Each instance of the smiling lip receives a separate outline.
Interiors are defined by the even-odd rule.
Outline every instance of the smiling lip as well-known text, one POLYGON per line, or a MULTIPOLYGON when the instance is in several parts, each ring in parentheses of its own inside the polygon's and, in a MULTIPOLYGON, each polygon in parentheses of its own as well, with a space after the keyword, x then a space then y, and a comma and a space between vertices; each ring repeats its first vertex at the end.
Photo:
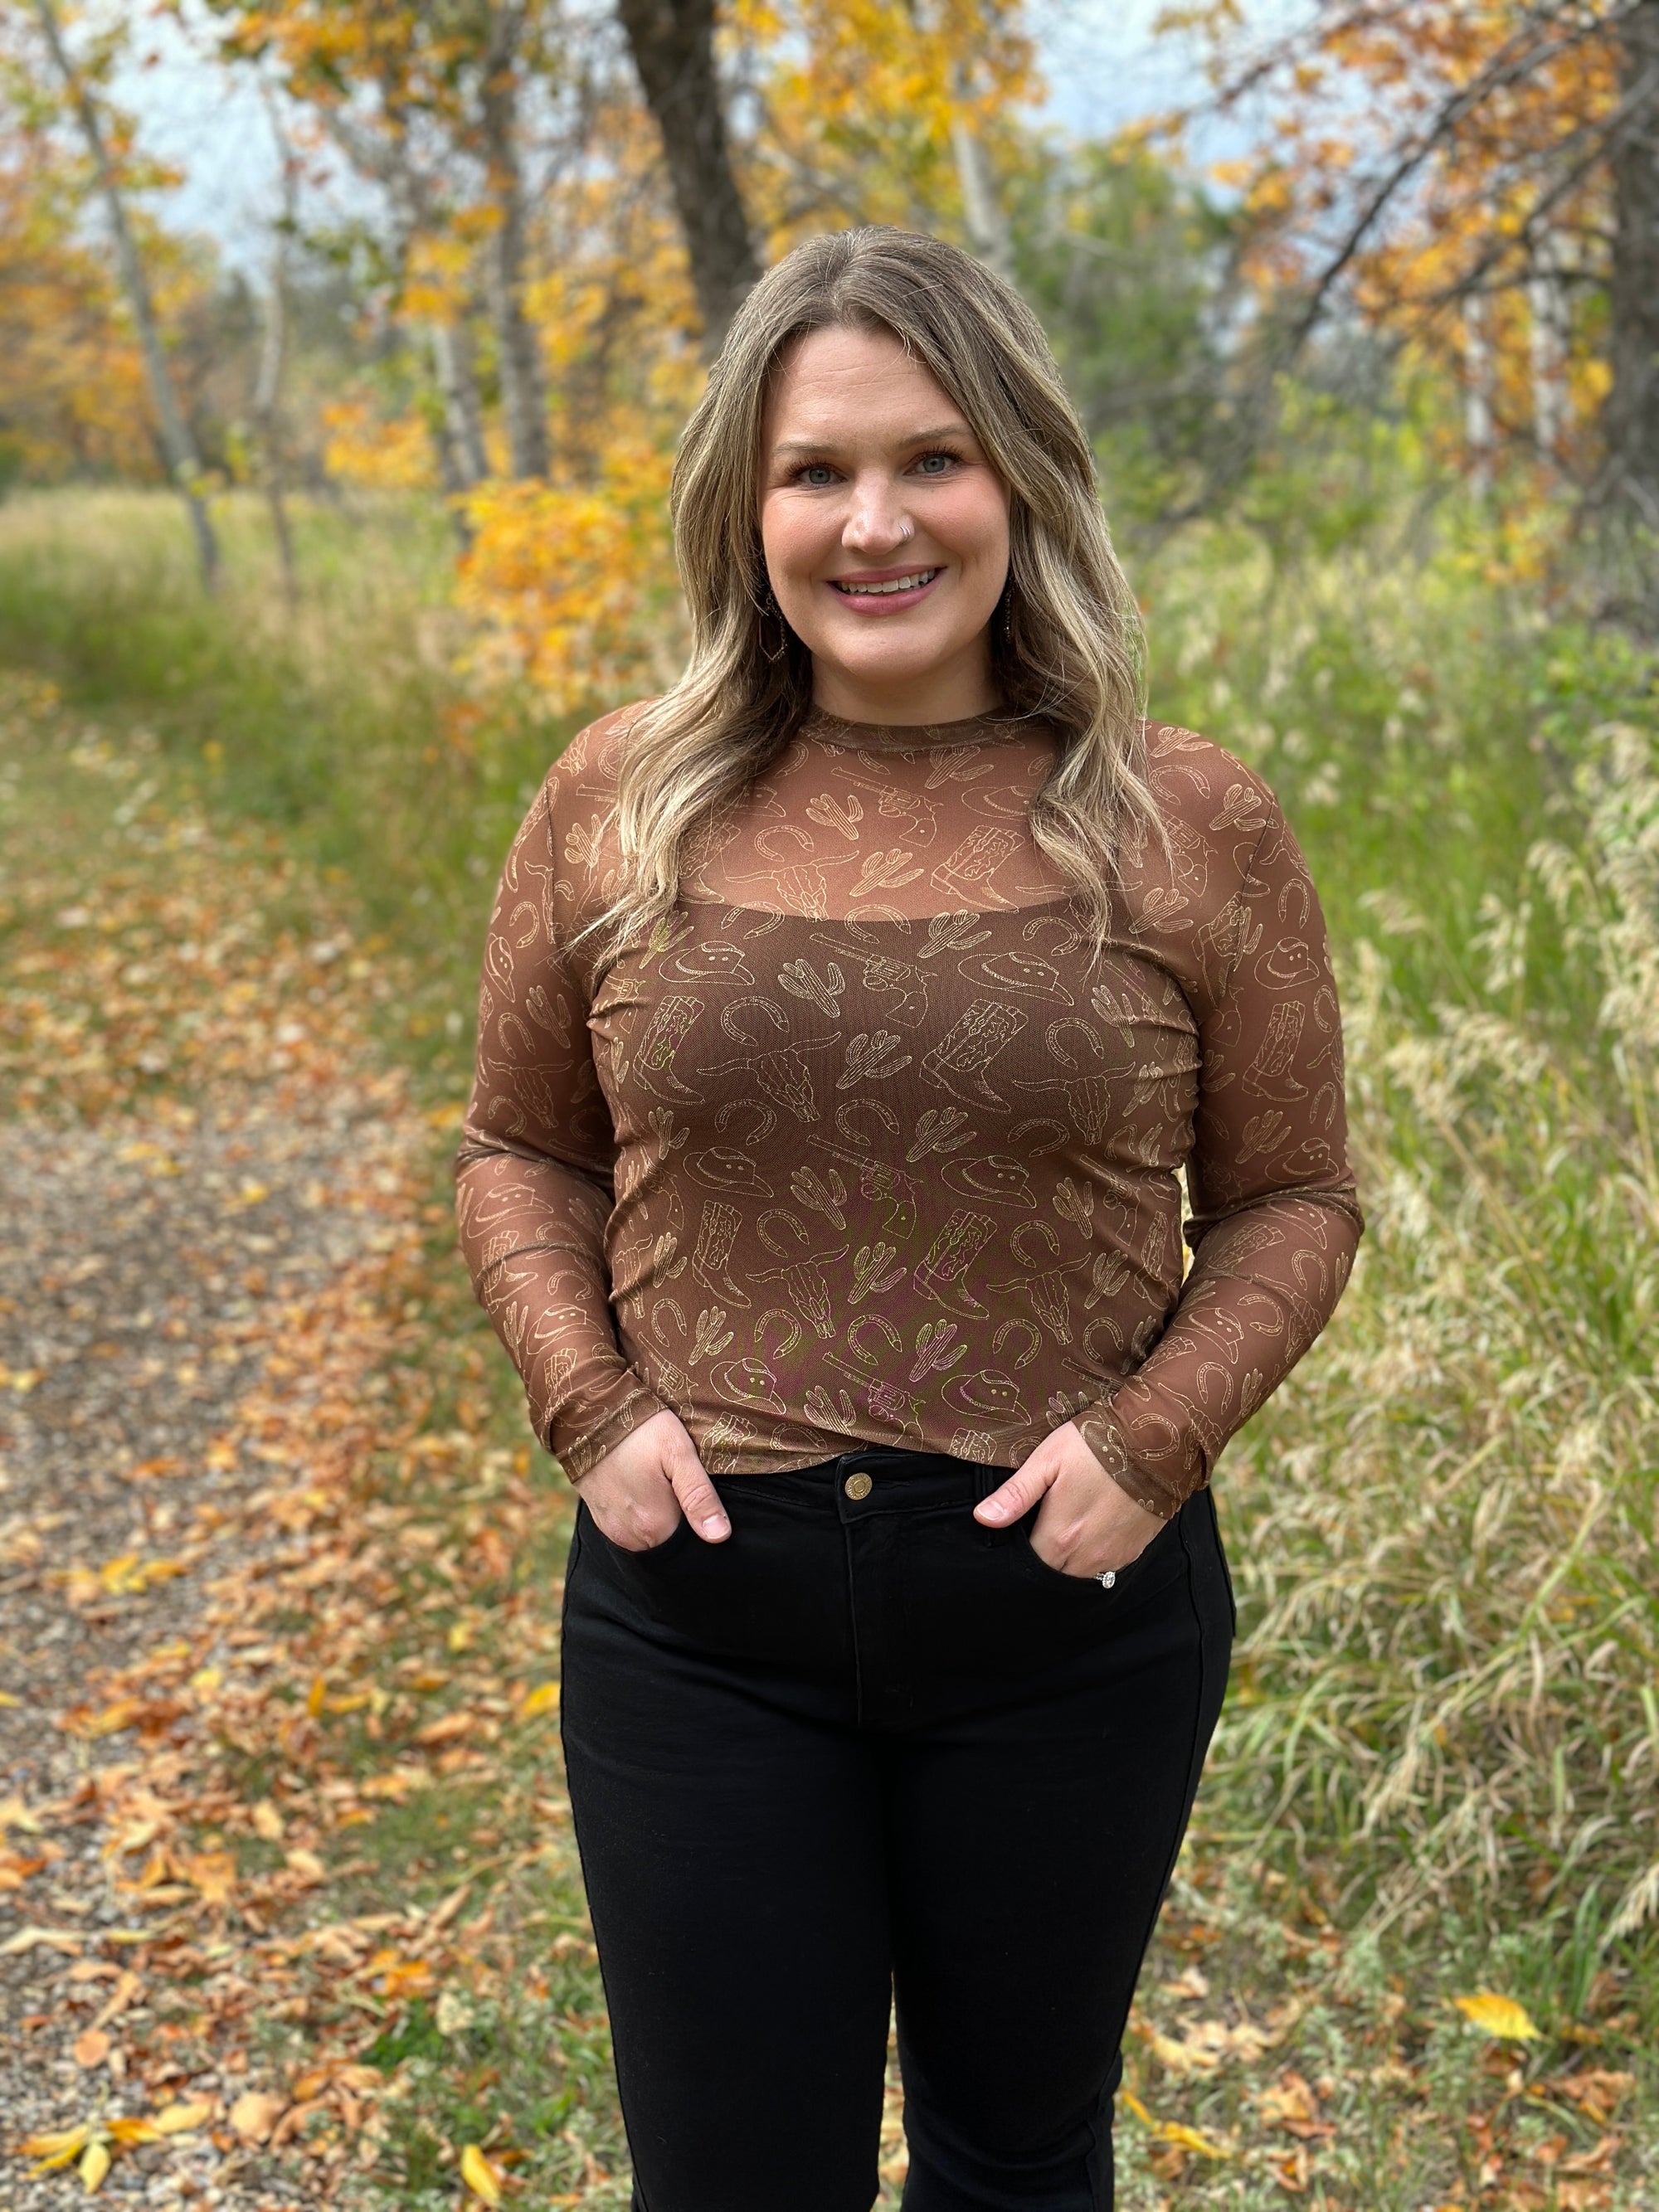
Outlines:
POLYGON ((941 565, 926 565, 860 573, 828 580, 837 595, 863 613, 885 613, 912 605, 921 599, 943 573, 941 565))

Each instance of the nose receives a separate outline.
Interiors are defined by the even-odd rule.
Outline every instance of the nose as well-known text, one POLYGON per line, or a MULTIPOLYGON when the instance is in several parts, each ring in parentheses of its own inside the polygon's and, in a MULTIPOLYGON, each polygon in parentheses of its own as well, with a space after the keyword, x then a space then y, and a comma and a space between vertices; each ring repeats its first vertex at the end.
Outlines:
POLYGON ((860 476, 854 483, 854 495, 842 532, 842 544, 847 550, 878 558, 885 558, 914 534, 908 525, 901 489, 885 472, 860 476))

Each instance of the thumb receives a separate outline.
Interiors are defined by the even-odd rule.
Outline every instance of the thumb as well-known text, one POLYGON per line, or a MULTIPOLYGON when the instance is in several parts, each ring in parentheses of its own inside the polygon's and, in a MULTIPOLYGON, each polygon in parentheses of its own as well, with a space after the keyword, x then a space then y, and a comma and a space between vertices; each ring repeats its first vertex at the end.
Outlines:
POLYGON ((678 1443, 665 1471, 681 1509, 700 1537, 711 1543, 724 1540, 731 1533, 730 1520, 689 1437, 683 1444, 678 1443))
POLYGON ((975 1517, 984 1523, 1002 1524, 1018 1518, 1037 1503, 1056 1479, 1059 1470, 1051 1455, 1040 1452, 1029 1457, 1002 1486, 975 1507, 975 1517))

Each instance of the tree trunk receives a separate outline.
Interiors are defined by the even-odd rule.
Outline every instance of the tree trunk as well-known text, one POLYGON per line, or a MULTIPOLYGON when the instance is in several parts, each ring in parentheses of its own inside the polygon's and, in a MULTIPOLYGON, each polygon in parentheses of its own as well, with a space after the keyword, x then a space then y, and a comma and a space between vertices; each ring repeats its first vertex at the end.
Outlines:
POLYGON ((288 322, 286 238, 281 236, 271 254, 264 324, 252 408, 264 486, 278 551, 285 602, 291 614, 297 603, 297 574, 285 498, 280 398, 287 352, 288 322))
POLYGON ((1620 94, 1633 111, 1615 143, 1611 161, 1615 216, 1610 287, 1613 384, 1601 416, 1607 457, 1599 489, 1603 502, 1659 531, 1659 0, 1637 0, 1621 25, 1620 94))
POLYGON ((477 386, 465 330, 458 324, 435 323, 429 329, 434 373, 443 400, 447 447, 450 451, 456 489, 471 489, 489 474, 477 386))
POLYGON ((173 386, 147 277, 131 229, 96 106, 70 59, 52 0, 35 0, 36 12, 82 131, 111 228, 122 283, 138 338, 167 463, 191 518, 204 584, 210 592, 216 585, 219 564, 217 541, 201 493, 202 464, 173 386))
POLYGON ((278 552, 285 602, 291 615, 298 604, 297 572, 285 496, 282 392, 289 348, 288 265, 289 246, 298 214, 295 161, 274 98, 265 88, 266 107, 280 161, 283 213, 271 250, 265 319, 252 402, 252 411, 264 489, 278 552))
POLYGON ((1012 238, 987 152, 968 111, 972 92, 966 70, 958 66, 953 84, 954 106, 951 125, 952 143, 969 244, 975 254, 1011 285, 1014 282, 1012 238))
POLYGON ((550 458, 543 380, 537 335, 523 312, 522 294, 526 240, 522 175, 519 156, 517 58, 526 17, 520 0, 511 0, 494 10, 479 102, 479 123, 495 222, 486 248, 487 290, 495 333, 511 473, 520 480, 547 475, 550 458))
POLYGON ((714 0, 618 0, 619 12, 646 98, 661 133, 669 176, 702 322, 704 351, 710 356, 718 352, 736 309, 761 272, 730 156, 714 51, 714 0))

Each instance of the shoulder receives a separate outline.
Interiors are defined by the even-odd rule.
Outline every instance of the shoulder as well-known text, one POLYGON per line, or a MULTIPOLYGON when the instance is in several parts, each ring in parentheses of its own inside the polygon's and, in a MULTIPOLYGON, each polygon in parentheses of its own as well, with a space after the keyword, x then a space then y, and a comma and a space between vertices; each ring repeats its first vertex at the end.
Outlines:
POLYGON ((1255 845, 1284 820, 1277 801, 1266 780, 1213 740, 1183 726, 1151 721, 1146 726, 1148 779, 1170 835, 1208 847, 1214 861, 1235 863, 1242 878, 1255 845))
POLYGON ((607 807, 614 802, 620 766, 629 731, 654 700, 643 699, 611 711, 576 732, 553 762, 544 781, 543 793, 550 816, 556 822, 595 803, 607 807))
POLYGON ((648 702, 638 702, 605 714, 577 732, 552 762, 520 829, 503 873, 501 898, 508 904, 528 896, 540 909, 550 940, 556 943, 575 932, 609 904, 621 880, 613 815, 619 759, 629 730, 648 702))
POLYGON ((1144 829, 1126 854, 1123 884, 1132 937, 1144 952, 1170 969, 1200 1012, 1218 1004, 1249 938, 1253 896, 1261 857, 1289 834, 1273 791, 1258 774, 1213 741, 1181 726, 1148 721, 1146 732, 1148 781, 1158 805, 1163 837, 1144 829))

